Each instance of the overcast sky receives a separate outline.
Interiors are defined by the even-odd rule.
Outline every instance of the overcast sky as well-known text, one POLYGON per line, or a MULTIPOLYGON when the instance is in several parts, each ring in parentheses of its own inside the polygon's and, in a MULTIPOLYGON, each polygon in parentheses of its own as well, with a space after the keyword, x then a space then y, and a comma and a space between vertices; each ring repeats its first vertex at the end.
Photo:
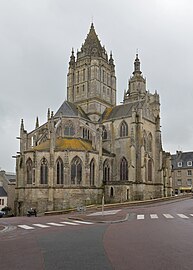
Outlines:
POLYGON ((147 89, 151 92, 158 91, 161 102, 161 117, 163 149, 174 154, 176 150, 193 151, 193 123, 192 119, 193 109, 193 71, 192 67, 193 55, 193 0, 73 0, 0 0, 0 168, 7 171, 15 171, 15 161, 12 157, 19 149, 19 141, 15 138, 19 136, 20 122, 24 118, 24 125, 28 132, 34 129, 37 115, 41 124, 45 123, 48 107, 55 112, 66 98, 66 84, 69 59, 72 47, 76 50, 80 48, 88 33, 92 20, 102 45, 106 47, 108 54, 112 50, 116 66, 117 86, 117 104, 122 101, 124 91, 127 87, 129 78, 132 73, 136 50, 138 49, 142 72, 147 81, 147 89))

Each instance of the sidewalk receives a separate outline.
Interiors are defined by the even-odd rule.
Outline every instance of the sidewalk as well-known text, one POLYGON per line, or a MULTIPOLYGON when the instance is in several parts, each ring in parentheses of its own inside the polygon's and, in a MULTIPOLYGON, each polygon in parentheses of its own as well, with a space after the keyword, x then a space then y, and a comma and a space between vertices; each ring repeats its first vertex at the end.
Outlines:
POLYGON ((128 209, 127 211, 124 209, 119 209, 117 210, 104 210, 103 212, 100 210, 93 211, 88 211, 81 213, 79 213, 75 212, 68 216, 68 219, 74 219, 91 222, 100 223, 110 223, 123 222, 127 220, 128 216, 128 209))

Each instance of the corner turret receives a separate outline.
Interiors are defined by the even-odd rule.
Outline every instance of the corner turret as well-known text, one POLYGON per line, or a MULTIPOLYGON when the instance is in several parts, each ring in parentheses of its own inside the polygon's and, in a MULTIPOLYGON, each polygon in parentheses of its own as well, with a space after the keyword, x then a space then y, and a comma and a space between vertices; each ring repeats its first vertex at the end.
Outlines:
POLYGON ((137 52, 136 57, 134 63, 134 67, 133 76, 129 79, 128 88, 128 89, 125 95, 124 96, 124 103, 126 103, 144 99, 145 96, 147 92, 146 89, 146 80, 143 78, 141 69, 140 68, 140 61, 137 52))

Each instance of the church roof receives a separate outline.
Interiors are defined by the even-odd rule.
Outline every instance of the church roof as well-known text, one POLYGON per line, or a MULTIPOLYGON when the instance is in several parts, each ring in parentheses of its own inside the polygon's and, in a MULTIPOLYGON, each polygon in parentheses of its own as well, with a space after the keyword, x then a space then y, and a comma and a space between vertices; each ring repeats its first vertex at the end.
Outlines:
POLYGON ((96 33, 93 23, 92 22, 90 29, 90 30, 81 49, 86 52, 91 52, 93 48, 95 48, 99 50, 100 52, 102 49, 102 47, 99 39, 96 33))
MULTIPOLYGON (((55 149, 56 151, 71 150, 80 150, 85 151, 94 150, 92 147, 92 143, 83 139, 79 138, 58 138, 57 140, 56 138, 56 142, 55 149)), ((49 151, 50 147, 50 140, 48 140, 38 145, 32 149, 39 151, 49 151)))
POLYGON ((63 103, 54 116, 54 118, 59 117, 62 115, 63 116, 72 117, 76 116, 80 116, 87 119, 88 121, 89 119, 86 114, 85 114, 81 108, 72 103, 68 101, 64 101, 63 103))
POLYGON ((143 105, 143 104, 142 100, 141 102, 138 101, 134 103, 129 103, 118 105, 112 108, 107 108, 104 112, 101 118, 101 121, 109 120, 111 119, 115 119, 125 117, 130 117, 132 114, 132 109, 136 109, 143 105))

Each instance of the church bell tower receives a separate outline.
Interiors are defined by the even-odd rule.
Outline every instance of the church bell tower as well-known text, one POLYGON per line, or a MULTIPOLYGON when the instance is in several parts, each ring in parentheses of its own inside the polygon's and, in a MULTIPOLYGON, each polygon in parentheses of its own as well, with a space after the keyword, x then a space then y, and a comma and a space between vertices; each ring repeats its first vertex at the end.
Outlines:
POLYGON ((67 97, 68 101, 80 106, 92 121, 98 121, 100 117, 106 108, 112 107, 116 105, 116 84, 115 67, 113 57, 111 52, 109 58, 108 56, 105 47, 101 45, 100 41, 95 31, 94 25, 92 23, 88 34, 86 38, 84 43, 79 51, 77 51, 76 58, 74 54, 74 50, 72 50, 69 65, 67 81, 67 97))

